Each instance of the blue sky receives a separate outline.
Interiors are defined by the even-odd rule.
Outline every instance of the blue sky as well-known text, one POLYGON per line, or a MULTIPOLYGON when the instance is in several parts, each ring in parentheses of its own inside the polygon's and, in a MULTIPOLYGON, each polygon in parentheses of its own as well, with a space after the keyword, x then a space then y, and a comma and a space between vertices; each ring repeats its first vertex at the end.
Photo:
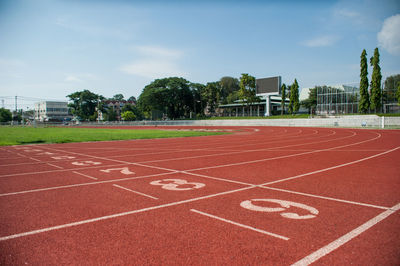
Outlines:
POLYGON ((15 95, 20 96, 22 105, 41 99, 67 100, 66 95, 79 90, 88 89, 109 98, 120 92, 127 98, 131 96, 138 97, 145 86, 155 79, 171 76, 181 76, 192 82, 205 83, 218 80, 224 76, 240 77, 241 73, 248 73, 258 78, 280 75, 284 83, 291 84, 296 77, 301 88, 325 85, 359 83, 359 66, 361 50, 366 48, 369 58, 376 46, 380 49, 383 80, 389 75, 400 74, 400 1, 392 1, 253 1, 157 1, 33 0, 29 1, 11 0, 0 0, 0 98, 5 100, 5 108, 13 108, 15 95))

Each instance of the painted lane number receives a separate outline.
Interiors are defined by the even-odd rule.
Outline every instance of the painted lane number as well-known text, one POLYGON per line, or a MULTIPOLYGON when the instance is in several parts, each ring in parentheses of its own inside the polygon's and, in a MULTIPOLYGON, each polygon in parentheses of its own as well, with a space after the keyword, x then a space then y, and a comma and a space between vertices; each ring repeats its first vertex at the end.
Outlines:
POLYGON ((157 185, 164 189, 169 190, 177 191, 181 191, 192 190, 201 188, 205 186, 206 185, 202 183, 190 182, 185 181, 187 180, 179 179, 162 179, 164 180, 159 180, 150 182, 151 185, 157 185))
POLYGON ((240 206, 246 209, 254 211, 265 212, 280 212, 280 216, 291 219, 308 219, 315 218, 319 211, 312 207, 308 206, 304 204, 288 201, 276 199, 252 199, 250 200, 246 200, 241 202, 240 206), (296 207, 307 211, 311 214, 302 215, 292 212, 287 212, 287 210, 292 207, 296 207), (267 202, 274 203, 280 205, 277 207, 267 207, 259 206, 255 204, 257 202, 267 202))
POLYGON ((131 172, 128 167, 124 167, 120 168, 112 168, 108 169, 100 170, 101 172, 110 173, 112 171, 118 171, 123 174, 126 175, 135 174, 135 172, 131 172))

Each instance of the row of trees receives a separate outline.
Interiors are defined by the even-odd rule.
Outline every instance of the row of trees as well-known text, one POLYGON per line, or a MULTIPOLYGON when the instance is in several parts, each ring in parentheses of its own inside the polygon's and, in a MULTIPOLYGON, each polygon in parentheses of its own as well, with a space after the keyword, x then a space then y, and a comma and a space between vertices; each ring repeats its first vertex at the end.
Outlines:
POLYGON ((68 95, 70 101, 69 105, 70 111, 73 115, 81 120, 94 121, 98 119, 98 114, 101 112, 103 115, 103 119, 109 121, 113 121, 117 120, 117 115, 116 111, 108 106, 109 102, 115 101, 122 102, 120 101, 126 102, 121 111, 121 116, 128 120, 135 120, 136 118, 140 119, 142 118, 141 114, 135 105, 137 99, 133 96, 126 100, 122 94, 117 94, 110 98, 106 98, 103 96, 92 92, 88 90, 84 90, 82 91, 78 91, 68 95), (131 112, 127 114, 123 114, 126 112, 131 112), (132 113, 134 116, 133 118, 132 113))
MULTIPOLYGON (((193 83, 183 78, 177 77, 164 78, 155 80, 146 86, 138 98, 137 105, 134 97, 129 98, 127 103, 123 107, 121 111, 121 118, 124 120, 159 119, 164 118, 174 119, 194 117, 214 116, 219 105, 239 102, 245 105, 250 105, 261 100, 256 95, 256 80, 254 76, 244 73, 239 79, 232 77, 226 76, 215 82, 208 82, 207 84, 193 83)), ((82 120, 94 121, 98 119, 99 110, 103 115, 103 119, 110 121, 116 120, 116 112, 107 106, 110 101, 123 101, 125 100, 122 94, 115 95, 111 98, 107 99, 101 95, 96 94, 88 90, 84 90, 75 92, 67 96, 70 101, 69 106, 72 114, 78 117, 82 120)), ((290 86, 282 85, 282 114, 285 110, 285 102, 286 98, 291 99, 288 108, 289 113, 294 114, 298 111, 300 106, 299 97, 299 86, 296 79, 290 86)))

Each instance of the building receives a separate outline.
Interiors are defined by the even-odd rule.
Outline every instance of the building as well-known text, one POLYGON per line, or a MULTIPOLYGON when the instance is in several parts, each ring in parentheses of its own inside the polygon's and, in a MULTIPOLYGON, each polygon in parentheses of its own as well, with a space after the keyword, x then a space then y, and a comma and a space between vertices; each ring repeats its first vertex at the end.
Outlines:
MULTIPOLYGON (((104 101, 104 103, 107 109, 110 109, 111 107, 116 114, 116 116, 117 120, 121 120, 121 112, 123 107, 128 104, 131 105, 135 105, 137 104, 133 101, 128 101, 124 100, 120 101, 114 100, 108 100, 104 101)), ((102 115, 101 117, 101 121, 103 119, 102 115)), ((99 117, 100 119, 100 114, 99 117)))
MULTIPOLYGON (((239 100, 235 101, 235 103, 220 105, 218 106, 217 113, 221 116, 233 117, 250 116, 257 116, 261 117, 265 116, 267 100, 262 98, 260 101, 252 103, 248 105, 244 103, 239 100)), ((269 96, 270 104, 270 111, 272 115, 281 115, 281 96, 269 96)), ((289 100, 287 97, 285 100, 285 111, 288 111, 289 100)))
POLYGON ((69 115, 68 110, 68 104, 67 102, 45 101, 41 101, 43 102, 39 102, 35 103, 35 114, 34 116, 35 120, 42 121, 63 121, 63 120, 71 118, 71 115, 69 115))

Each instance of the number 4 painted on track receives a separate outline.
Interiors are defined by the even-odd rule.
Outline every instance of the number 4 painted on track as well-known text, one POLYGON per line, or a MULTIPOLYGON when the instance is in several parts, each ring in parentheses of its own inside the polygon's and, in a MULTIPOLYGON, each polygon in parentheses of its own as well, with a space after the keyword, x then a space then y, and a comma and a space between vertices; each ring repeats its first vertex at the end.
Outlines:
POLYGON ((135 174, 135 172, 131 172, 128 167, 124 167, 120 168, 114 168, 102 170, 99 170, 106 173, 110 173, 112 171, 121 171, 119 172, 126 175, 135 174))

